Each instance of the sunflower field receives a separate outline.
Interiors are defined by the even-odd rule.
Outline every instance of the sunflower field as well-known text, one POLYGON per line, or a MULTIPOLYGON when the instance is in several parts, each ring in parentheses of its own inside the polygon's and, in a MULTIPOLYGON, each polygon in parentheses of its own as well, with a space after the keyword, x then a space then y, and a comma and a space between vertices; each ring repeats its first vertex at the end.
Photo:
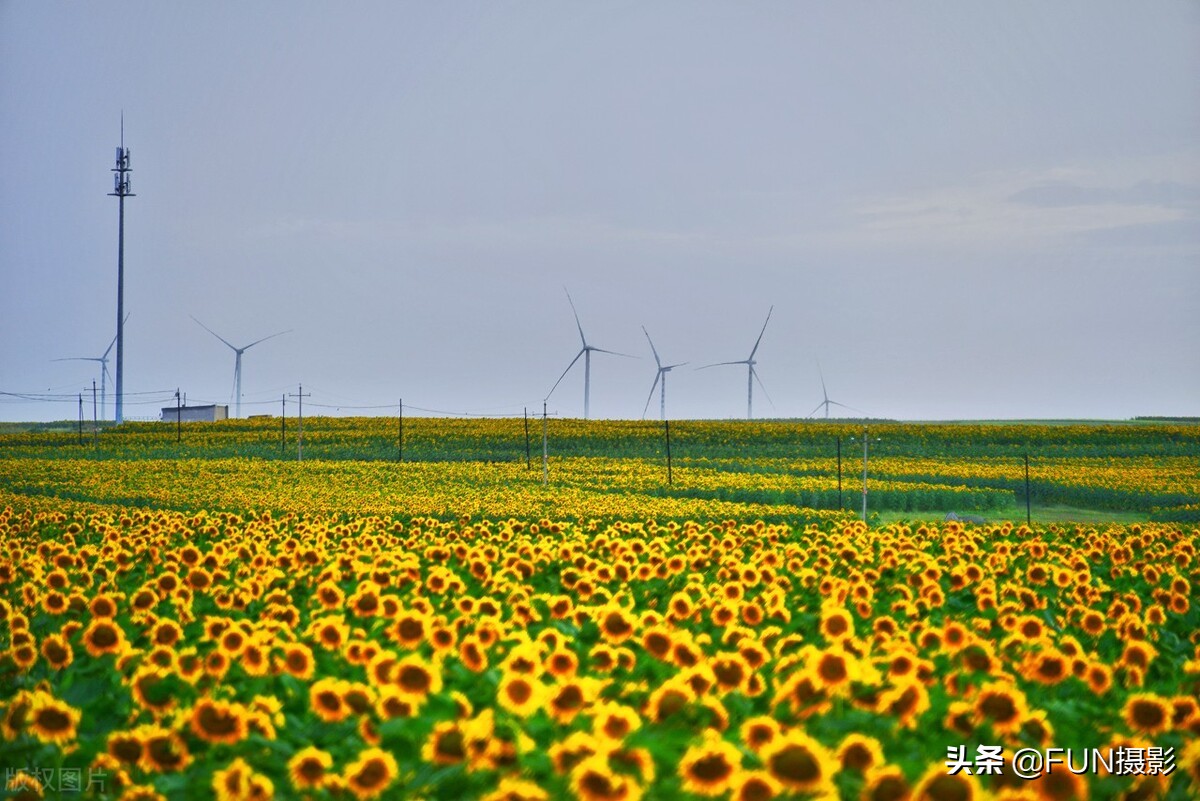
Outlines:
MULTIPOLYGON (((387 461, 324 458, 297 463, 210 447, 172 453, 164 432, 105 431, 95 449, 45 435, 0 435, 0 753, 6 797, 122 799, 870 799, 1188 799, 1200 796, 1200 529, 1186 521, 1069 523, 918 521, 867 524, 820 502, 833 493, 825 457, 714 450, 686 458, 667 484, 654 453, 575 454, 552 461, 548 480, 519 459, 387 461)), ((1123 445, 1046 444, 1041 481, 1107 486, 1113 495, 1196 496, 1197 470, 1174 445, 1155 446, 1139 432, 1123 445)), ((958 456, 943 444, 882 458, 870 494, 926 492, 931 503, 1002 512, 1008 482, 1023 480, 1000 437, 986 451, 958 456)), ((916 431, 909 443, 942 437, 916 431)))

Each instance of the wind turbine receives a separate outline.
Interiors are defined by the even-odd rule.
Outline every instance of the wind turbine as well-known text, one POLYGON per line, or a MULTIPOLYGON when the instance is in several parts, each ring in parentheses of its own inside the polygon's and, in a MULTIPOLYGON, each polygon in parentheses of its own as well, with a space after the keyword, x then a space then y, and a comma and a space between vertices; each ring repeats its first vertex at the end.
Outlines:
POLYGON ((689 363, 679 363, 664 366, 662 363, 650 337, 644 326, 642 326, 644 332, 652 350, 658 368, 655 380, 651 388, 643 413, 644 418, 655 389, 661 380, 660 401, 660 411, 661 419, 665 421, 665 394, 666 374, 671 370, 676 367, 682 366, 689 363))
MULTIPOLYGON (((70 357, 51 360, 54 361, 82 360, 99 362, 101 366, 101 401, 100 414, 102 419, 107 419, 106 414, 106 376, 110 375, 107 366, 109 355, 116 342, 116 335, 113 339, 108 347, 104 352, 101 357, 70 357)), ((130 314, 126 313, 125 321, 126 323, 130 314)))
POLYGON ((812 411, 808 417, 810 418, 824 406, 825 412, 825 419, 829 419, 829 406, 833 405, 841 407, 851 411, 860 411, 839 402, 830 400, 827 393, 822 371, 818 360, 817 364, 822 386, 824 400, 812 411))
POLYGON ((547 401, 561 381, 582 355, 585 361, 584 406, 584 419, 588 419, 590 410, 590 363, 592 351, 632 358, 629 354, 620 353, 596 347, 588 344, 579 320, 578 314, 568 290, 564 287, 567 297, 572 309, 581 339, 582 345, 581 349, 567 367, 546 396, 547 401))
POLYGON ((235 360, 234 380, 235 384, 234 390, 235 398, 235 417, 241 418, 241 403, 242 393, 241 389, 242 373, 242 356, 244 352, 255 345, 272 338, 291 332, 291 329, 273 334, 239 348, 229 342, 206 326, 192 315, 193 320, 199 325, 234 351, 236 355, 235 360))
POLYGON ((762 329, 748 358, 743 360, 710 364, 696 369, 706 369, 710 367, 729 365, 747 365, 748 371, 747 419, 753 419, 752 412, 752 390, 754 381, 758 381, 759 385, 770 403, 770 398, 754 367, 756 363, 754 357, 760 343, 773 310, 773 304, 770 308, 762 329))

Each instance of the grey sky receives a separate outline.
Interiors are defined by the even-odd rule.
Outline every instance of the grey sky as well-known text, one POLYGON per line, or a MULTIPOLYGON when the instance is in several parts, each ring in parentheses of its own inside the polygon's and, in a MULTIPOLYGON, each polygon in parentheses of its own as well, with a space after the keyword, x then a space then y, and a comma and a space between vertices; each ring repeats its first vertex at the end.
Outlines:
MULTIPOLYGON (((756 415, 805 416, 822 400, 818 358, 832 399, 876 415, 911 419, 1200 415, 1200 4, 1192 2, 866 3, 45 3, 0 2, 0 148, 6 156, 0 207, 0 391, 75 394, 97 376, 92 364, 52 358, 100 355, 115 333, 117 201, 106 196, 122 108, 134 173, 126 225, 126 392, 182 388, 191 399, 231 402, 234 354, 189 319, 191 314, 237 345, 292 327, 244 356, 244 411, 277 412, 279 396, 302 381, 316 403, 347 407, 395 403, 468 413, 535 409, 580 346, 562 286, 569 287, 591 344, 640 356, 638 361, 595 355, 592 366, 592 416, 640 417, 655 371, 640 325, 646 325, 666 362, 691 361, 671 374, 667 410, 674 417, 744 417, 745 370, 691 366, 746 358, 770 305, 776 306, 757 364, 774 407, 755 388, 756 415)), ((73 418, 76 406, 0 399, 0 420, 73 418)), ((582 361, 552 395, 551 411, 582 415, 582 361)), ((158 395, 127 398, 127 417, 156 417, 158 395)))

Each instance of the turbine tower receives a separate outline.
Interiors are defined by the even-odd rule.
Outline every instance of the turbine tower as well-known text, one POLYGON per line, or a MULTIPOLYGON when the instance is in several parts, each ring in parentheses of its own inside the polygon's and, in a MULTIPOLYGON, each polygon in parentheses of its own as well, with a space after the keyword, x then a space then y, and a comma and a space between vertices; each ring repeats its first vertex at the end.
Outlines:
POLYGON ((822 371, 818 360, 817 364, 822 386, 824 400, 812 411, 808 417, 810 418, 824 406, 825 412, 825 419, 829 419, 829 405, 838 406, 851 411, 860 411, 839 402, 830 400, 827 393, 822 371))
POLYGON ((644 418, 655 389, 661 380, 660 399, 660 419, 666 421, 665 410, 665 396, 666 374, 674 368, 688 364, 687 362, 668 365, 663 365, 649 335, 644 326, 642 326, 653 353, 657 366, 656 378, 651 388, 643 413, 644 418))
MULTIPOLYGON (((101 374, 101 388, 100 413, 101 419, 106 419, 106 388, 107 384, 106 380, 106 376, 110 375, 107 366, 109 359, 109 355, 117 341, 117 337, 115 336, 108 347, 104 352, 101 357, 70 357, 55 359, 51 361, 66 361, 75 360, 94 361, 99 363, 102 369, 101 374)), ((125 323, 128 320, 129 314, 127 313, 125 317, 125 323)))
POLYGON ((547 394, 547 401, 551 395, 580 357, 584 357, 585 372, 584 391, 584 419, 589 419, 590 409, 590 367, 591 355, 592 351, 631 358, 631 355, 603 349, 587 343, 578 315, 568 290, 564 287, 567 297, 572 309, 581 339, 582 347, 547 394))
POLYGON ((724 362, 707 365, 696 369, 706 369, 710 367, 729 365, 740 365, 745 364, 748 368, 747 419, 753 419, 752 408, 752 392, 753 384, 756 380, 769 402, 770 398, 754 367, 757 362, 754 358, 774 308, 771 306, 761 331, 748 358, 744 360, 724 362))
POLYGON ((241 387, 242 377, 242 356, 244 352, 253 346, 272 338, 291 332, 291 329, 273 334, 239 348, 229 342, 206 326, 192 315, 193 320, 199 325, 230 348, 235 352, 234 390, 235 398, 235 417, 241 418, 241 405, 242 391, 241 387))

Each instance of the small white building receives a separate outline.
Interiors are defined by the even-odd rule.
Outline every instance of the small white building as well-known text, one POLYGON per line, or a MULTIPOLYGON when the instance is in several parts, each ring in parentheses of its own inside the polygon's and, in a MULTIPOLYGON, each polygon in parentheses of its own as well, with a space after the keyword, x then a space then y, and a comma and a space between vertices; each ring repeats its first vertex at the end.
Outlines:
POLYGON ((206 405, 184 406, 180 407, 172 406, 162 408, 162 421, 171 423, 184 422, 213 422, 228 419, 228 405, 219 405, 212 404, 206 405))

